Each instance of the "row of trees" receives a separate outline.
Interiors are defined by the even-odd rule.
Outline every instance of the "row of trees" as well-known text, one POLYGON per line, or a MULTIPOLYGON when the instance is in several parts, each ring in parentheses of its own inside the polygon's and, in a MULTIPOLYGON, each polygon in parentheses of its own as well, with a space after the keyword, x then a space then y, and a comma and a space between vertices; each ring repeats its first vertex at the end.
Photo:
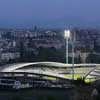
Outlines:
MULTIPOLYGON (((9 60, 10 61, 6 63, 10 63, 23 62, 32 62, 45 61, 60 62, 65 63, 66 62, 66 58, 65 49, 64 48, 60 50, 58 50, 52 47, 53 48, 45 48, 41 47, 37 49, 38 53, 37 56, 34 52, 34 51, 31 50, 29 51, 26 50, 22 44, 19 50, 20 54, 20 58, 19 59, 9 60)), ((91 52, 86 59, 86 63, 100 63, 100 56, 92 53, 93 52, 91 52)), ((77 58, 73 58, 75 59, 75 63, 83 63, 82 60, 82 59, 79 55, 77 58)), ((72 57, 69 57, 69 63, 72 63, 72 57)))
MULTIPOLYGON (((36 56, 34 53, 34 51, 26 51, 25 48, 21 47, 20 52, 21 57, 20 58, 18 61, 24 62, 25 60, 25 62, 32 61, 32 62, 35 61, 50 61, 57 62, 61 62, 65 63, 66 62, 65 49, 58 50, 52 47, 53 48, 45 48, 41 47, 37 49, 38 53, 36 56)), ((100 63, 100 56, 92 53, 93 52, 91 52, 86 59, 86 63, 100 63)), ((79 57, 73 59, 75 59, 75 63, 83 63, 82 60, 83 59, 79 56, 79 57)), ((69 57, 69 63, 72 63, 72 57, 69 57)))

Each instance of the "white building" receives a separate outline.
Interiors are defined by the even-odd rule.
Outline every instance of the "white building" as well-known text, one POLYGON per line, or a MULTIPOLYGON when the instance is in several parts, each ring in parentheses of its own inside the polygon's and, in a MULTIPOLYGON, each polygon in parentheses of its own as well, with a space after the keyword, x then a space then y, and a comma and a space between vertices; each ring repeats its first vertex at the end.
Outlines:
POLYGON ((1 60, 4 60, 9 61, 11 59, 15 59, 20 57, 20 53, 18 52, 13 53, 9 52, 5 52, 7 53, 2 53, 1 56, 1 60))

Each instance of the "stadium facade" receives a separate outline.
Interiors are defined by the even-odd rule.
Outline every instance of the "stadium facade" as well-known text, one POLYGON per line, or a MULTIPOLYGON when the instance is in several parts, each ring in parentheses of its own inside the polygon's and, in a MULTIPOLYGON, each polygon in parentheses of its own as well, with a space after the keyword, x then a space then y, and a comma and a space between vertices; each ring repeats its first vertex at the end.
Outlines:
MULTIPOLYGON (((23 63, 10 65, 2 66, 0 69, 0 85, 2 89, 2 87, 5 88, 13 88, 17 89, 22 88, 34 88, 32 87, 37 88, 46 87, 50 88, 54 87, 61 88, 67 88, 71 86, 71 83, 69 79, 66 79, 64 75, 63 74, 59 74, 63 72, 64 74, 66 71, 66 64, 54 62, 36 62, 34 63, 23 63)), ((70 64, 69 67, 71 67, 70 64)))
MULTIPOLYGON (((71 88, 72 86, 72 80, 65 77, 65 74, 71 74, 73 66, 71 65, 73 64, 67 64, 55 62, 36 62, 32 63, 22 63, 9 65, 3 66, 0 67, 0 88, 11 88, 15 89, 26 88, 71 88)), ((83 75, 83 67, 85 70, 85 76, 87 79, 87 77, 91 79, 92 78, 100 78, 99 71, 99 64, 75 64, 75 69, 76 73, 80 73, 80 71, 83 75), (88 66, 88 70, 87 68, 88 66)))

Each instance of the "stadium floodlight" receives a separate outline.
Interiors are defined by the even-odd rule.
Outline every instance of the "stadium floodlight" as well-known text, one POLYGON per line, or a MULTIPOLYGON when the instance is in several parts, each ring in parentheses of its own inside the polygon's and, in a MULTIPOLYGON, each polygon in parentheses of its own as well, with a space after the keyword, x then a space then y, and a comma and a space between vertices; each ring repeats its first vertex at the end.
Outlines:
MULTIPOLYGON (((71 38, 71 31, 69 30, 64 30, 64 35, 66 36, 64 36, 66 40, 66 64, 68 64, 68 46, 69 42, 68 44, 69 38, 71 38)), ((73 55, 72 60, 72 78, 74 81, 74 46, 75 38, 75 34, 73 34, 74 36, 74 41, 72 41, 72 57, 73 55)))
POLYGON ((66 40, 66 64, 68 64, 68 41, 70 37, 71 32, 69 31, 71 30, 64 30, 64 36, 66 40))
POLYGON ((64 33, 65 37, 66 38, 70 38, 70 32, 71 34, 70 30, 66 30, 64 31, 65 35, 64 33))

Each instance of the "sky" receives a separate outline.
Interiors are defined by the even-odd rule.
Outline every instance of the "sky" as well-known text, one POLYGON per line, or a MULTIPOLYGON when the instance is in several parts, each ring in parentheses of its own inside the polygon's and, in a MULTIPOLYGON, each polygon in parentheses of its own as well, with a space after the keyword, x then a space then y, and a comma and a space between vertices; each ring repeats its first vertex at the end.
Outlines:
POLYGON ((78 26, 82 26, 99 27, 100 25, 100 0, 0 0, 0 27, 30 27, 33 25, 41 26, 46 27, 62 27, 66 25, 78 26))

